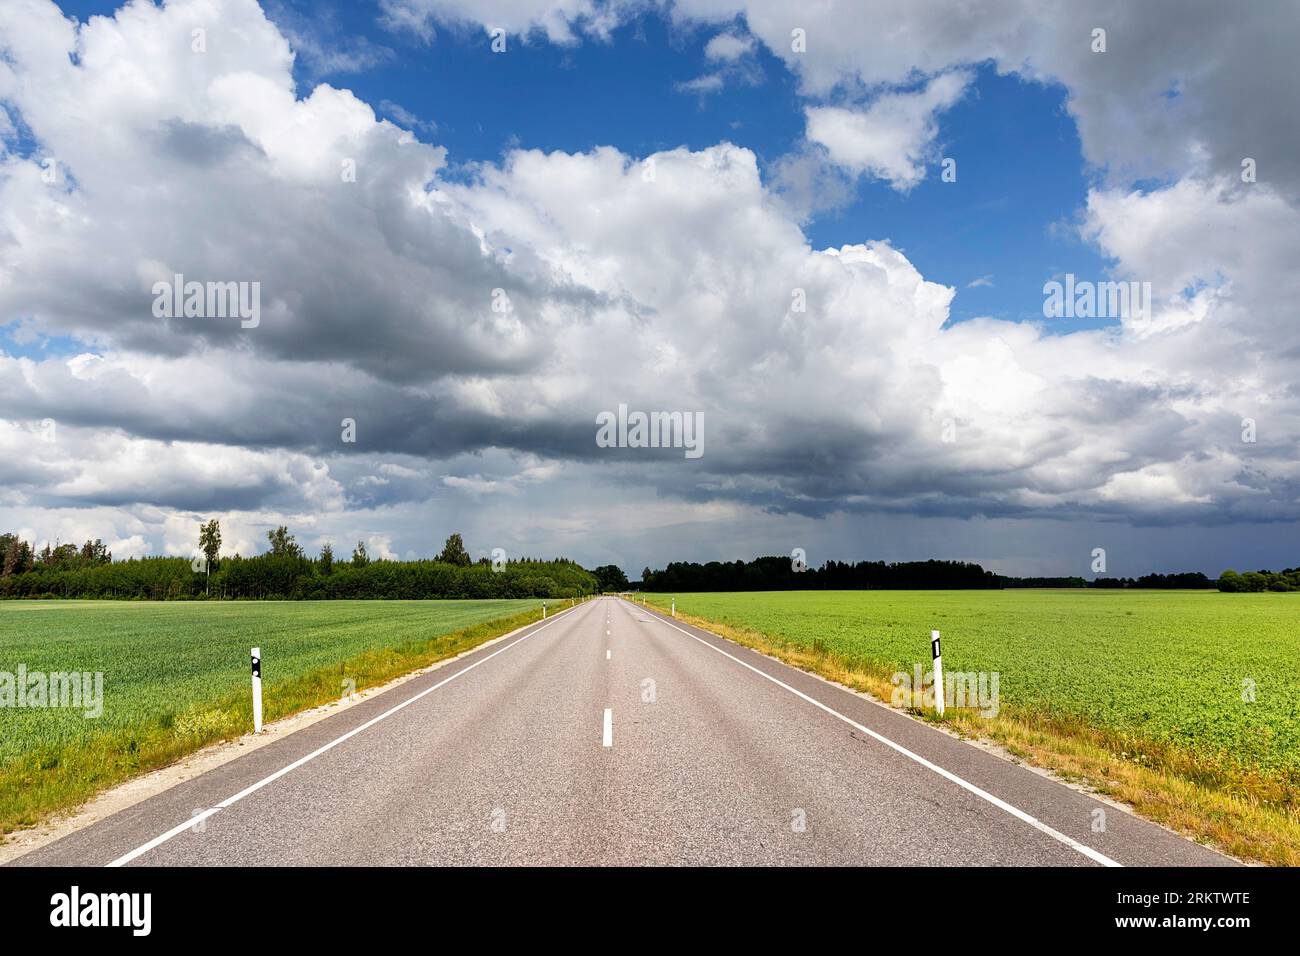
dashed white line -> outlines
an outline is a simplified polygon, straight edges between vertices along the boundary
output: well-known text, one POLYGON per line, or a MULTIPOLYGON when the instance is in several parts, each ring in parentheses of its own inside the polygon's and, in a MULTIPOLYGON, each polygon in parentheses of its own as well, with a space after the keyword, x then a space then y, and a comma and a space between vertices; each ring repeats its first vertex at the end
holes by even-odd
POLYGON ((604 711, 603 724, 603 746, 607 748, 612 747, 613 738, 612 731, 612 709, 607 707, 604 711))
POLYGON ((611 650, 607 648, 606 656, 606 660, 610 660, 611 658, 611 650))
POLYGON ((1110 867, 1121 867, 1120 863, 1042 822, 1038 819, 875 731, 857 722, 762 670, 738 658, 719 647, 660 617, 654 616, 655 620, 674 629, 726 657, 894 750, 909 759, 932 771, 1097 863, 1110 867))

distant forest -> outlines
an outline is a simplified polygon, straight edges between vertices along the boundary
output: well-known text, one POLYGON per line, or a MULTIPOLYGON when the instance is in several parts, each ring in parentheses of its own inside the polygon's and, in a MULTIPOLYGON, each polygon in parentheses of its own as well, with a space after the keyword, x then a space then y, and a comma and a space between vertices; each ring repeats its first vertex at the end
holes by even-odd
POLYGON ((349 558, 337 557, 328 543, 316 557, 308 557, 285 526, 267 533, 269 550, 261 555, 220 557, 221 531, 216 519, 199 527, 195 557, 146 557, 115 561, 102 540, 44 546, 40 551, 12 532, 0 534, 0 598, 73 598, 159 600, 212 599, 285 599, 565 598, 635 588, 659 592, 788 590, 1074 588, 1218 589, 1229 592, 1300 591, 1300 568, 1242 572, 1228 569, 1215 581, 1198 572, 1144 575, 1136 578, 1018 577, 999 575, 975 563, 940 560, 889 563, 828 561, 819 568, 798 568, 789 556, 767 556, 748 561, 696 563, 674 561, 658 572, 645 568, 640 582, 630 582, 619 568, 609 564, 589 571, 568 558, 473 561, 458 533, 451 534, 435 558, 404 561, 371 559, 364 542, 358 542, 349 558))
POLYGON ((644 569, 641 585, 645 590, 659 592, 796 590, 915 589, 993 589, 1023 587, 1082 588, 1214 588, 1219 585, 1199 572, 1171 574, 1151 574, 1136 578, 1099 578, 1090 582, 1081 577, 1044 577, 1018 578, 999 575, 974 563, 938 560, 892 563, 868 561, 853 563, 829 561, 819 568, 798 569, 790 557, 768 556, 746 561, 697 563, 673 561, 660 571, 644 569))
POLYGON ((442 552, 434 559, 396 561, 371 558, 364 543, 359 541, 350 558, 336 559, 331 545, 325 545, 318 556, 309 558, 284 526, 267 533, 271 550, 253 557, 220 557, 221 534, 216 520, 201 525, 196 557, 146 557, 115 561, 101 541, 87 541, 81 548, 71 544, 46 546, 39 552, 15 534, 0 534, 0 597, 162 600, 211 599, 298 599, 569 598, 595 593, 601 586, 597 577, 569 559, 538 560, 527 558, 497 562, 472 560, 459 534, 449 536, 442 552))

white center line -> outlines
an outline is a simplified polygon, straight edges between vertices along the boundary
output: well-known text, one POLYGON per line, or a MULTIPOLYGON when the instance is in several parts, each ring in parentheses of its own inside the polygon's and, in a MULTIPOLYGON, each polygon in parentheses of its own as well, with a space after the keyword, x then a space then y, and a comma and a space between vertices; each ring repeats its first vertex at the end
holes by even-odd
POLYGON ((606 660, 610 660, 611 658, 611 650, 607 648, 606 659, 606 660))
POLYGON ((1120 863, 1042 822, 1038 819, 871 729, 834 710, 830 707, 705 640, 664 619, 655 616, 655 620, 684 634, 777 685, 930 770, 1094 861, 1108 867, 1121 867, 1120 863))
POLYGON ((612 747, 613 738, 612 733, 612 709, 607 707, 604 711, 603 726, 603 747, 612 747))
POLYGON ((226 809, 270 783, 294 770, 447 684, 544 630, 559 620, 567 610, 554 615, 541 626, 482 658, 304 756, 199 814, 187 819, 182 823, 107 864, 108 868, 120 867, 192 828, 196 822, 206 819, 221 810, 226 809))

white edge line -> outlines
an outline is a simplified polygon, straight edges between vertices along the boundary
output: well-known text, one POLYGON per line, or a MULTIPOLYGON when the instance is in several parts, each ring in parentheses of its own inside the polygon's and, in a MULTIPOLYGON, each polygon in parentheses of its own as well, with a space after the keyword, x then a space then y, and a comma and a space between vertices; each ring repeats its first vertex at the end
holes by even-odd
POLYGON ((819 701, 709 642, 654 614, 655 620, 680 632, 728 658, 846 723, 915 762, 941 776, 1103 866, 1122 867, 1120 863, 1042 822, 1038 819, 890 739, 842 714, 819 701))
POLYGON ((115 868, 123 866, 193 827, 197 823, 232 805, 267 785, 319 756, 491 659, 544 630, 566 613, 577 609, 570 608, 552 616, 541 626, 504 646, 375 717, 271 774, 201 813, 197 814, 139 847, 106 864, 106 868, 115 868))

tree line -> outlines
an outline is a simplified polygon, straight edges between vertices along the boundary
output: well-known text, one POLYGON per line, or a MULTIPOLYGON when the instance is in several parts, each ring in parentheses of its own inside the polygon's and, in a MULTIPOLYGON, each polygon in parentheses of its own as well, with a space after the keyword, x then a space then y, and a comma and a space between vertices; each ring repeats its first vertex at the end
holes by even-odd
POLYGON ((630 583, 625 573, 617 565, 603 565, 593 569, 592 574, 596 577, 601 592, 622 592, 630 589, 630 583))
POLYGON ((1265 591, 1288 592, 1300 590, 1300 568, 1289 568, 1278 572, 1264 570, 1239 573, 1233 569, 1224 570, 1217 583, 1219 590, 1227 592, 1261 592, 1265 591))
POLYGON ((827 561, 819 568, 806 567, 786 556, 766 556, 747 561, 697 563, 672 561, 661 572, 645 568, 640 585, 644 590, 660 592, 794 590, 853 590, 878 589, 919 590, 1027 588, 1214 588, 1217 584, 1200 572, 1143 575, 1137 578, 1098 578, 1090 582, 1081 577, 1013 577, 996 574, 976 563, 940 560, 888 563, 879 561, 845 562, 827 561))
POLYGON ((57 542, 53 545, 47 543, 41 551, 37 552, 32 545, 13 533, 0 534, 0 575, 7 579, 10 575, 27 573, 39 567, 64 569, 81 569, 110 563, 113 557, 101 539, 88 540, 80 547, 71 543, 61 544, 57 542))
POLYGON ((129 599, 369 599, 574 597, 604 591, 623 591, 635 587, 660 592, 785 590, 1071 588, 1210 589, 1232 592, 1300 591, 1300 568, 1238 572, 1229 568, 1215 581, 1198 572, 1108 578, 1003 576, 970 562, 936 560, 888 563, 880 561, 826 562, 818 569, 782 556, 763 556, 747 562, 670 562, 661 572, 646 568, 635 586, 615 564, 586 570, 572 560, 519 558, 493 564, 487 557, 474 562, 458 532, 450 535, 435 558, 406 561, 372 559, 364 541, 358 541, 349 557, 336 557, 333 546, 326 542, 317 557, 309 557, 285 525, 267 532, 268 551, 253 557, 220 557, 222 540, 219 522, 215 518, 199 526, 197 558, 149 557, 115 561, 100 538, 81 544, 48 543, 40 550, 14 533, 0 533, 0 598, 43 597, 129 599))
POLYGON ((646 590, 659 592, 798 590, 915 589, 993 589, 1001 586, 999 576, 974 563, 936 560, 893 563, 867 561, 852 563, 828 561, 819 568, 802 567, 787 556, 766 556, 747 561, 697 563, 691 562, 671 562, 661 571, 643 570, 641 586, 646 590))
POLYGON ((544 560, 525 557, 493 563, 487 557, 474 562, 458 533, 451 534, 436 558, 407 561, 372 559, 364 542, 358 542, 349 559, 336 559, 332 544, 324 544, 318 557, 309 557, 284 525, 268 532, 268 552, 251 557, 220 557, 221 526, 215 519, 200 525, 198 558, 148 557, 116 561, 98 539, 79 549, 73 545, 47 546, 40 552, 14 534, 0 535, 0 553, 5 557, 0 572, 0 598, 78 598, 160 600, 205 599, 302 599, 569 598, 594 593, 600 586, 597 577, 566 557, 544 560))
POLYGON ((1004 588, 1088 588, 1105 589, 1128 588, 1155 589, 1214 589, 1217 583, 1201 572, 1181 572, 1169 574, 1152 573, 1136 577, 1098 577, 1091 581, 1078 577, 1002 577, 1004 588))

